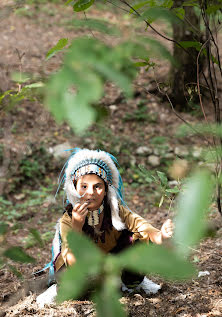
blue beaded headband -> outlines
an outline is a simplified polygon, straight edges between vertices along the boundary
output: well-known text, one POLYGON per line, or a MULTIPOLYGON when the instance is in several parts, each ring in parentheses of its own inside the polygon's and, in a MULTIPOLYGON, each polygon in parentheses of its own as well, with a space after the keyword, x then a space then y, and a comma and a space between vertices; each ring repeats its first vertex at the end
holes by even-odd
POLYGON ((82 161, 73 168, 71 175, 75 177, 79 177, 86 174, 94 173, 102 178, 111 185, 112 185, 112 174, 110 169, 106 163, 104 161, 100 160, 93 158, 95 159, 86 159, 82 161), (81 168, 86 167, 89 166, 88 168, 83 169, 81 168), (90 170, 91 168, 91 172, 90 170))
POLYGON ((95 164, 95 163, 93 164, 88 164, 81 167, 76 170, 76 169, 71 173, 73 181, 78 179, 80 177, 87 174, 95 174, 100 177, 107 183, 113 184, 112 183, 112 176, 106 171, 101 167, 95 164))

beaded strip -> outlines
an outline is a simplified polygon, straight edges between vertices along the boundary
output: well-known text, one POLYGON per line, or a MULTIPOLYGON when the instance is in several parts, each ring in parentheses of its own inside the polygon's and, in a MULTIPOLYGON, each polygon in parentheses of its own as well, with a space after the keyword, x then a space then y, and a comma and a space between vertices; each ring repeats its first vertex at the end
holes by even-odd
POLYGON ((104 208, 102 204, 101 206, 98 210, 90 211, 89 212, 87 216, 88 220, 88 224, 93 227, 94 227, 99 224, 99 216, 102 212, 104 208))
POLYGON ((103 179, 110 184, 112 184, 112 174, 110 169, 106 163, 104 161, 96 159, 87 159, 89 160, 84 160, 75 166, 71 174, 73 178, 73 180, 83 175, 93 173, 99 176, 103 179))

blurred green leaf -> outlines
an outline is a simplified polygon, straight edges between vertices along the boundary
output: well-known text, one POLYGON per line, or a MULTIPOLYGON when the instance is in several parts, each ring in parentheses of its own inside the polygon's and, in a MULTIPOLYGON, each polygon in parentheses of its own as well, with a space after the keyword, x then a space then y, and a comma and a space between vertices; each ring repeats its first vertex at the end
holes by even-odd
POLYGON ((0 222, 0 235, 4 235, 7 231, 8 229, 8 225, 7 224, 2 222, 1 224, 0 222))
POLYGON ((168 184, 168 180, 165 174, 165 173, 158 171, 157 170, 157 174, 160 180, 162 185, 165 186, 168 184))
POLYGON ((181 21, 172 10, 167 9, 169 8, 157 7, 153 7, 144 11, 141 16, 143 20, 147 20, 148 23, 151 23, 157 20, 162 19, 172 23, 181 23, 181 21))
POLYGON ((44 245, 44 243, 38 230, 34 228, 30 228, 29 230, 34 239, 38 242, 41 247, 45 246, 44 245))
POLYGON ((68 43, 68 38, 63 38, 59 40, 56 45, 49 50, 46 55, 46 60, 50 59, 53 56, 58 52, 62 50, 68 43))
POLYGON ((174 193, 175 194, 180 192, 179 188, 174 188, 170 189, 166 189, 165 191, 169 193, 174 193))
POLYGON ((183 254, 189 254, 189 246, 196 244, 203 235, 205 227, 205 215, 208 210, 212 200, 213 185, 213 181, 211 176, 208 171, 199 171, 186 182, 184 189, 184 191, 180 193, 179 197, 178 206, 178 213, 175 219, 175 233, 173 238, 177 247, 179 252, 183 254))
POLYGON ((24 251, 21 247, 14 246, 14 247, 9 248, 3 252, 3 255, 8 258, 9 258, 14 261, 18 262, 27 263, 31 263, 35 262, 35 260, 34 258, 30 256, 26 253, 24 251))
POLYGON ((15 266, 8 264, 8 266, 13 274, 17 276, 19 279, 23 279, 23 275, 22 274, 15 266))
POLYGON ((159 209, 161 207, 164 201, 164 195, 163 195, 160 200, 159 205, 159 209))
POLYGON ((183 6, 198 6, 199 8, 199 0, 187 0, 183 2, 183 6))
POLYGON ((112 48, 95 39, 85 38, 75 39, 65 57, 64 66, 58 73, 53 76, 46 88, 46 104, 55 117, 57 121, 61 122, 65 120, 68 122, 76 133, 80 133, 86 129, 93 122, 97 116, 96 112, 96 108, 90 105, 96 102, 102 97, 103 89, 103 85, 106 80, 110 80, 118 85, 125 93, 128 96, 132 94, 131 81, 136 76, 136 69, 130 59, 132 53, 139 51, 138 45, 122 45, 112 48))
POLYGON ((90 19, 89 18, 80 20, 75 19, 68 23, 70 26, 70 22, 75 28, 79 28, 83 29, 87 28, 94 31, 94 30, 97 31, 104 33, 108 35, 120 35, 120 32, 116 26, 103 20, 95 19, 90 19))
POLYGON ((14 82, 23 83, 28 82, 26 81, 30 80, 30 76, 26 73, 14 72, 11 74, 11 78, 14 82))
POLYGON ((77 233, 73 231, 69 233, 67 238, 69 246, 76 258, 77 262, 64 273, 61 277, 61 283, 58 294, 58 301, 61 302, 65 300, 72 299, 77 299, 82 293, 91 279, 95 278, 96 275, 99 274, 102 268, 102 264, 104 260, 104 256, 94 243, 87 237, 81 234, 77 233))
POLYGON ((182 257, 172 250, 164 248, 163 246, 157 245, 148 245, 145 243, 139 243, 118 255, 117 265, 121 265, 123 269, 124 268, 131 270, 135 272, 141 272, 145 274, 154 273, 159 274, 167 279, 184 279, 191 278, 195 271, 194 267, 182 257))
POLYGON ((40 82, 35 82, 37 83, 28 84, 30 85, 25 85, 24 88, 28 88, 31 89, 36 88, 40 88, 44 87, 44 83, 40 82))
MULTIPOLYGON (((173 0, 148 0, 146 1, 142 1, 138 2, 137 0, 136 4, 133 4, 132 7, 136 10, 140 9, 145 6, 148 7, 153 8, 151 7, 156 7, 171 8, 173 4, 173 0)), ((131 9, 130 13, 131 13, 134 11, 131 9)))
POLYGON ((181 8, 173 8, 173 10, 175 14, 179 19, 184 20, 185 14, 185 10, 184 9, 180 7, 181 8))
POLYGON ((74 11, 78 12, 83 11, 89 8, 94 2, 94 0, 80 0, 76 2, 73 7, 74 11))
POLYGON ((139 56, 140 58, 153 57, 157 57, 169 60, 172 65, 176 66, 178 65, 176 61, 173 57, 170 52, 163 44, 156 40, 152 38, 142 37, 138 36, 136 40, 145 45, 148 46, 148 51, 144 51, 143 54, 143 56, 139 56), (146 53, 146 57, 145 55, 146 53))
POLYGON ((121 296, 118 290, 119 289, 120 281, 119 277, 115 275, 110 275, 106 276, 105 280, 101 288, 97 291, 93 297, 93 300, 96 304, 97 312, 97 316, 100 317, 113 317, 115 316, 122 317, 126 316, 125 311, 124 313, 123 307, 119 301, 121 297, 121 296))
MULTIPOLYGON (((82 262, 76 263, 76 264, 72 266, 67 268, 67 269, 63 274, 62 272, 59 279, 60 283, 60 287, 58 289, 58 294, 57 299, 58 303, 71 299, 78 299, 86 288, 88 283, 89 283, 89 278, 86 271, 86 266, 81 263, 82 262)), ((90 263, 88 263, 88 266, 90 266, 90 263)))
POLYGON ((69 248, 71 249, 77 260, 81 260, 81 262, 87 264, 87 268, 86 269, 89 274, 97 274, 99 270, 98 266, 100 265, 104 257, 104 256, 98 247, 89 238, 84 235, 74 232, 69 232, 67 239, 68 239, 69 248))

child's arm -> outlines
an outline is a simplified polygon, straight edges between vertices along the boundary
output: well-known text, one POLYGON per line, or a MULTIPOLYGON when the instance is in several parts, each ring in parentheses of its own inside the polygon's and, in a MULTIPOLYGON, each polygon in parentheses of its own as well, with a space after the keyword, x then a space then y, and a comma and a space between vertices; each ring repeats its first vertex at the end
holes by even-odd
POLYGON ((163 239, 167 239, 172 237, 173 233, 174 226, 171 220, 169 219, 167 219, 162 226, 160 231, 157 233, 151 233, 150 236, 150 240, 155 243, 158 244, 162 244, 163 240, 163 239))
POLYGON ((159 230, 154 227, 150 224, 142 217, 133 212, 131 212, 126 208, 122 206, 120 206, 120 216, 123 221, 125 224, 128 230, 134 233, 133 237, 133 241, 139 239, 143 241, 147 241, 147 243, 150 239, 152 242, 157 244, 161 244, 163 239, 166 239, 172 236, 173 230, 173 226, 172 221, 168 219, 163 225, 161 229, 162 230, 159 230))

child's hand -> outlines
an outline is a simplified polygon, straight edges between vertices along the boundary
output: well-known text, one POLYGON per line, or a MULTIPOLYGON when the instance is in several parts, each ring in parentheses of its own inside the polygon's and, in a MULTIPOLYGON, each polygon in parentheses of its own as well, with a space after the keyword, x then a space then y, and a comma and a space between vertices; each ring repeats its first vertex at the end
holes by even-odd
POLYGON ((174 230, 174 225, 171 219, 167 219, 163 224, 161 228, 162 238, 165 239, 171 238, 173 234, 174 230))
POLYGON ((87 202, 86 202, 82 204, 78 203, 75 205, 72 211, 72 226, 75 231, 77 231, 81 232, 82 230, 82 228, 85 222, 85 219, 88 213, 88 209, 87 208, 89 203, 87 202))

